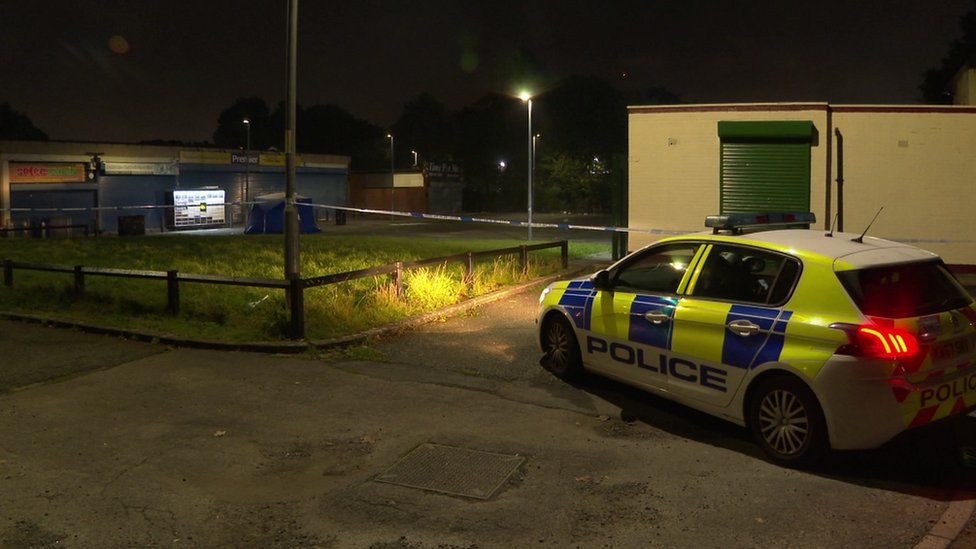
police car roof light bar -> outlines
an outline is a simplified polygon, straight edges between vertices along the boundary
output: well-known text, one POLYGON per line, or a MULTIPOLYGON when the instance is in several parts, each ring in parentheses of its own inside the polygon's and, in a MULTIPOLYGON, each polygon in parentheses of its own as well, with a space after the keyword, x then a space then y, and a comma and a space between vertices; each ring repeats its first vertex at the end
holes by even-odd
POLYGON ((739 233, 745 228, 789 226, 787 225, 804 225, 808 227, 817 221, 813 212, 769 212, 767 213, 737 213, 706 216, 705 226, 713 229, 714 234, 723 231, 730 231, 734 233, 739 233))

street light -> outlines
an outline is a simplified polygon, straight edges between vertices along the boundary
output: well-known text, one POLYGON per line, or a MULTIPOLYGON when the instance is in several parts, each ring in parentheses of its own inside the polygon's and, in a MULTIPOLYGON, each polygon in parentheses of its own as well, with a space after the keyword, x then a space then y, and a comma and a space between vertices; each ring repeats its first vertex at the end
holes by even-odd
POLYGON ((528 177, 528 196, 527 207, 528 229, 528 240, 532 240, 532 213, 533 201, 532 182, 534 162, 534 140, 532 130, 532 95, 527 91, 523 90, 519 95, 520 99, 527 104, 528 135, 528 150, 527 154, 528 158, 528 165, 527 169, 528 177))
POLYGON ((541 134, 535 134, 532 139, 533 139, 532 144, 532 149, 533 171, 536 164, 536 157, 537 141, 541 139, 541 134))
POLYGON ((247 213, 247 206, 249 190, 249 178, 250 156, 250 130, 251 124, 249 118, 244 118, 243 121, 246 131, 245 167, 245 181, 241 200, 242 218, 246 228, 248 214, 247 213))
POLYGON ((394 158, 394 136, 389 132, 386 137, 390 139, 390 153, 391 161, 390 165, 391 181, 391 210, 390 219, 393 220, 394 216, 392 212, 395 211, 395 181, 394 158))
POLYGON ((411 150, 411 152, 413 156, 413 167, 417 168, 418 164, 418 154, 416 150, 411 150))

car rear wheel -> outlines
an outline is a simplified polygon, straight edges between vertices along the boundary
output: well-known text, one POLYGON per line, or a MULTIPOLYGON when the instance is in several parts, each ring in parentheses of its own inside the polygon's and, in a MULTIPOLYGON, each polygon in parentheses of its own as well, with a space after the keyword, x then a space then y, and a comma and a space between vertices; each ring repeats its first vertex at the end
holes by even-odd
POLYGON ((544 355, 541 361, 544 367, 556 375, 564 379, 574 379, 579 377, 583 370, 579 346, 573 329, 565 318, 554 316, 546 320, 542 330, 542 346, 544 355))
POLYGON ((749 425, 757 442, 770 459, 779 464, 789 466, 799 466, 812 464, 826 452, 828 445, 826 425, 823 414, 815 395, 800 379, 787 375, 765 379, 752 395, 749 411, 749 425))

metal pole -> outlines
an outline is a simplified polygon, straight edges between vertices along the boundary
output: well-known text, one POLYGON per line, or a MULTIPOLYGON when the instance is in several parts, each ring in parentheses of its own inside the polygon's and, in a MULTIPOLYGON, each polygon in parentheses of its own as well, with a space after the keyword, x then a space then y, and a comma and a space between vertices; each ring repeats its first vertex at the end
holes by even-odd
POLYGON ((844 174, 843 170, 844 166, 843 153, 843 136, 839 128, 835 128, 836 143, 837 175, 836 179, 837 195, 837 232, 843 232, 844 228, 844 206, 843 201, 844 193, 843 189, 844 181, 844 174))
POLYGON ((250 156, 250 151, 251 147, 250 140, 250 121, 244 125, 246 125, 246 150, 245 181, 244 191, 242 194, 242 218, 246 229, 248 218, 248 206, 247 206, 249 190, 249 178, 250 156))
POLYGON ((528 240, 532 241, 532 217, 533 201, 532 182, 534 157, 532 131, 532 98, 527 99, 528 110, 527 108, 528 116, 528 186, 527 217, 528 217, 528 240))
MULTIPOLYGON (((295 131, 296 127, 297 48, 298 0, 288 0, 288 48, 287 71, 287 125, 285 133, 286 182, 285 217, 285 278, 292 281, 293 286, 300 275, 300 250, 298 216, 295 193, 296 165, 295 151, 296 147, 295 131)), ((303 304, 297 303, 302 297, 302 292, 292 292, 291 315, 292 338, 304 338, 303 304)))
POLYGON ((394 156, 394 138, 391 133, 387 136, 390 138, 391 174, 391 211, 390 218, 391 222, 394 218, 394 215, 392 213, 395 209, 395 179, 394 156))

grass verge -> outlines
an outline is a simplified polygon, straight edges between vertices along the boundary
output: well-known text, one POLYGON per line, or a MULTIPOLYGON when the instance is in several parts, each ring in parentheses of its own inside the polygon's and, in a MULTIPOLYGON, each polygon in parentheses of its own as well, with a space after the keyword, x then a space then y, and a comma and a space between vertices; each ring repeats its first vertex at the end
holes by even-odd
MULTIPOLYGON (((71 275, 16 270, 14 288, 0 287, 0 310, 43 314, 109 326, 163 332, 184 337, 230 341, 276 340, 285 338, 288 318, 283 291, 199 284, 181 284, 181 313, 177 317, 165 314, 166 291, 164 282, 94 277, 87 277, 85 295, 76 297, 71 290, 71 275)), ((559 270, 559 249, 531 252, 528 273, 521 273, 515 257, 477 262, 471 287, 462 282, 463 266, 456 264, 406 271, 403 296, 397 297, 389 277, 376 277, 309 289, 305 291, 307 333, 312 340, 347 335, 440 308, 515 283, 559 270)), ((182 235, 173 237, 153 236, 146 237, 55 240, 0 240, 0 259, 51 264, 157 270, 175 269, 185 273, 268 278, 283 277, 282 238, 274 235, 198 236, 182 235)), ((505 240, 351 236, 322 234, 302 236, 302 276, 318 276, 395 262, 514 246, 521 242, 505 240)), ((571 258, 608 250, 604 244, 570 244, 571 258)))

